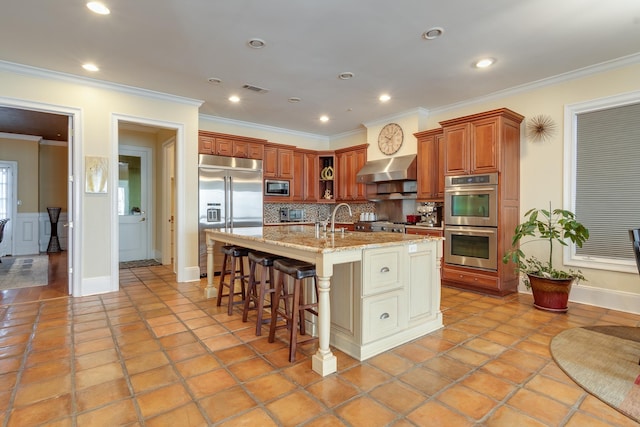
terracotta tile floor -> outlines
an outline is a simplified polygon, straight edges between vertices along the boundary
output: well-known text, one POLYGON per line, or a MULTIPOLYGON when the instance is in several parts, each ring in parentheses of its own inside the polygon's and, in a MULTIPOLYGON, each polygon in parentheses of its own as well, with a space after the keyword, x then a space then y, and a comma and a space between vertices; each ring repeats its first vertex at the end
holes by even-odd
POLYGON ((316 344, 302 346, 296 364, 288 363, 286 341, 267 342, 267 334, 256 338, 253 323, 242 323, 238 307, 231 317, 203 297, 204 282, 180 285, 167 267, 149 267, 121 271, 120 292, 81 298, 60 298, 0 306, 0 421, 3 426, 117 426, 189 426, 204 425, 239 426, 593 426, 629 426, 637 424, 583 391, 561 372, 551 358, 547 347, 552 336, 566 328, 601 323, 638 326, 640 316, 572 303, 568 314, 552 314, 533 309, 529 295, 515 295, 500 299, 444 288, 442 304, 446 328, 361 363, 338 351, 338 373, 322 378, 310 370, 310 357, 316 344))

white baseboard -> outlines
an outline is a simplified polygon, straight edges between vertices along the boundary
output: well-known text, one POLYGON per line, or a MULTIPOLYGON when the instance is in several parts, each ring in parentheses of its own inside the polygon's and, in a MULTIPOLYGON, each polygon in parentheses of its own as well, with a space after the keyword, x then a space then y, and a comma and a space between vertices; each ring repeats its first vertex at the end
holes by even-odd
MULTIPOLYGON (((577 303, 605 308, 635 314, 640 314, 640 294, 631 293, 627 292, 607 289, 597 288, 581 285, 572 285, 569 302, 577 303)), ((530 290, 520 289, 519 292, 531 294, 530 290)))
POLYGON ((102 277, 83 278, 81 281, 80 288, 72 295, 75 297, 86 296, 118 291, 119 284, 117 279, 115 280, 110 276, 100 276, 102 277))
POLYGON ((188 267, 184 268, 182 272, 178 270, 177 277, 177 282, 187 282, 200 281, 200 269, 198 265, 194 267, 188 267))

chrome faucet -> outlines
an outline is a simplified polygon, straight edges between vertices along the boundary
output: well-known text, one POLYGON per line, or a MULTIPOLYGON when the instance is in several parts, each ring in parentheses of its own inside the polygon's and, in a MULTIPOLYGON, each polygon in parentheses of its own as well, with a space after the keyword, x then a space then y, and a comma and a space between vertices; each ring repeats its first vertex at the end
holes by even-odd
POLYGON ((350 217, 351 216, 353 216, 350 206, 346 203, 338 203, 340 204, 336 205, 331 215, 331 233, 335 233, 335 219, 336 211, 342 206, 346 206, 348 209, 350 217))

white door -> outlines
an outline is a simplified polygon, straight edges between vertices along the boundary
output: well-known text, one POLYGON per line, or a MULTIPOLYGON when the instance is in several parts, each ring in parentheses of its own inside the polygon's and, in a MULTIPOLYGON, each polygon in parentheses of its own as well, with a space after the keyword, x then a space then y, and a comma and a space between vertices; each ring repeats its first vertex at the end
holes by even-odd
POLYGON ((118 187, 119 245, 119 261, 143 260, 152 258, 150 251, 150 229, 151 208, 149 186, 151 182, 149 175, 151 168, 150 162, 152 157, 151 149, 145 147, 119 146, 118 187))
POLYGON ((4 228, 2 242, 0 242, 0 257, 9 254, 13 254, 13 220, 15 223, 16 199, 16 192, 17 182, 15 178, 17 175, 17 162, 13 161, 0 161, 0 219, 9 219, 4 228))

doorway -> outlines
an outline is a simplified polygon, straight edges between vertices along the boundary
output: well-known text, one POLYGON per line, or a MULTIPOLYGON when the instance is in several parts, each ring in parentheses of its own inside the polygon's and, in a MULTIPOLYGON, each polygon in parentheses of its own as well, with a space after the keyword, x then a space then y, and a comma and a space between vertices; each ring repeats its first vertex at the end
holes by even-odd
POLYGON ((119 231, 119 262, 148 260, 153 258, 151 251, 151 233, 154 215, 153 206, 153 195, 150 190, 151 178, 153 168, 152 159, 153 149, 146 147, 123 146, 119 147, 118 162, 118 179, 117 196, 119 231))
POLYGON ((2 238, 0 244, 0 257, 4 256, 8 254, 13 254, 13 223, 15 223, 17 200, 17 182, 16 178, 17 174, 17 162, 0 160, 0 220, 8 219, 2 230, 2 238))
MULTIPOLYGON (((73 250, 79 246, 80 229, 72 226, 80 211, 80 198, 78 186, 74 184, 74 176, 80 176, 80 129, 74 129, 73 123, 80 122, 81 113, 78 109, 0 97, 0 131, 8 134, 7 138, 14 140, 39 141, 38 146, 57 147, 48 151, 58 150, 54 161, 43 163, 54 163, 59 165, 55 181, 59 183, 56 188, 61 206, 65 206, 58 229, 66 238, 61 240, 63 252, 53 255, 55 259, 54 263, 49 256, 49 284, 39 292, 35 292, 35 288, 3 291, 3 302, 14 300, 23 302, 38 299, 54 298, 80 292, 79 279, 81 275, 81 254, 73 250)), ((22 169, 18 164, 18 173, 13 174, 14 181, 13 210, 11 221, 11 245, 8 249, 12 255, 33 255, 43 250, 40 244, 45 240, 40 232, 45 229, 49 219, 46 209, 41 208, 50 201, 37 196, 41 192, 49 198, 52 197, 51 188, 46 188, 37 193, 35 199, 24 200, 25 192, 19 193, 21 169, 29 172, 28 178, 34 181, 31 185, 40 188, 43 180, 50 185, 53 180, 34 178, 33 171, 38 168, 37 178, 43 173, 47 173, 56 168, 42 169, 42 162, 38 158, 35 168, 27 162, 22 169)), ((40 148, 35 150, 35 157, 40 157, 40 148)), ((19 157, 18 162, 23 161, 24 157, 19 157)))
POLYGON ((175 264, 176 258, 171 246, 177 232, 173 226, 176 208, 175 193, 175 168, 178 128, 174 128, 168 123, 126 116, 114 115, 114 135, 117 135, 115 158, 118 168, 114 172, 114 210, 118 230, 114 235, 113 246, 117 251, 115 255, 114 275, 118 276, 118 268, 153 265, 154 263, 166 265, 175 264))

